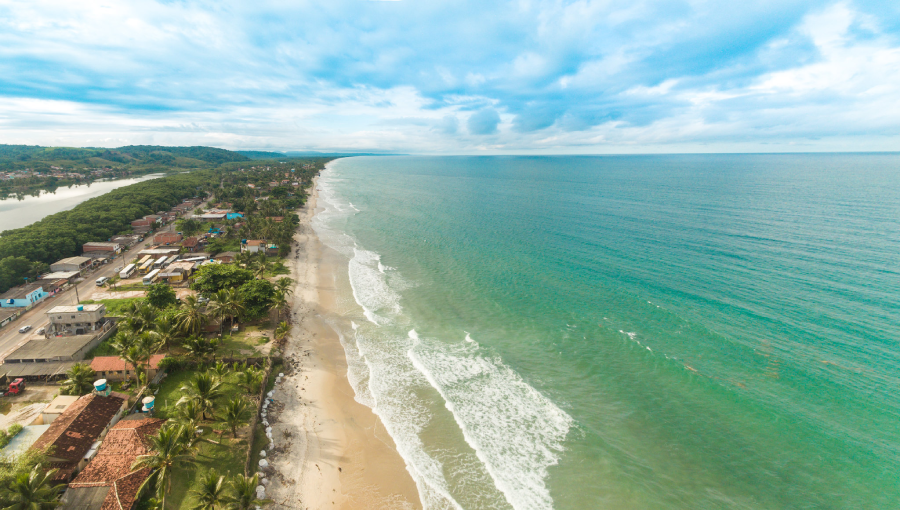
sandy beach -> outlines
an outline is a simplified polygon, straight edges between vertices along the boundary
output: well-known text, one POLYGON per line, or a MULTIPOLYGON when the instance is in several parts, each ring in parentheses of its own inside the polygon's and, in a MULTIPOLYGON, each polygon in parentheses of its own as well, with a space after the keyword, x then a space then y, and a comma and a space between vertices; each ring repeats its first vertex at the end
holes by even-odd
POLYGON ((309 223, 317 211, 317 193, 314 181, 310 198, 305 208, 299 211, 301 222, 296 238, 297 244, 289 257, 292 276, 296 282, 292 311, 295 324, 286 347, 287 375, 276 388, 268 416, 276 449, 267 458, 274 471, 267 492, 276 509, 367 508, 376 509, 421 508, 417 489, 390 437, 372 410, 354 400, 354 393, 347 378, 345 355, 338 334, 327 322, 337 320, 334 304, 337 297, 334 282, 346 272, 346 262, 337 253, 320 243, 309 223))

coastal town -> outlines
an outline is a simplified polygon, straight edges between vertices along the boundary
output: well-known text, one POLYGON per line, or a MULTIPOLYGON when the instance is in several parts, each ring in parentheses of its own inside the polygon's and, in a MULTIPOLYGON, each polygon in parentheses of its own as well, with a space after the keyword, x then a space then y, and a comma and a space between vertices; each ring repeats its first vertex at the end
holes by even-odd
POLYGON ((119 234, 82 243, 76 253, 56 260, 0 295, 0 495, 4 507, 27 496, 29 501, 75 509, 190 508, 219 506, 247 510, 269 504, 266 493, 273 471, 267 460, 279 442, 271 430, 277 405, 272 393, 293 368, 283 352, 296 323, 292 295, 296 286, 291 258, 310 189, 326 160, 310 162, 271 162, 265 165, 240 165, 210 174, 208 185, 162 210, 134 218, 119 234))

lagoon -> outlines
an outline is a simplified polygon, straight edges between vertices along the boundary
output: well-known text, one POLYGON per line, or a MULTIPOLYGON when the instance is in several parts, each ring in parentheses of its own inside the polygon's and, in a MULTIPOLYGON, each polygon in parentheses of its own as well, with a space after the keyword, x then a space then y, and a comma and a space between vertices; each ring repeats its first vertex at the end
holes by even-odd
POLYGON ((24 227, 40 220, 49 215, 68 210, 85 201, 105 194, 115 189, 125 186, 164 176, 164 173, 153 173, 134 178, 113 180, 95 181, 89 184, 61 187, 53 192, 43 192, 38 196, 30 196, 20 200, 12 198, 0 202, 0 232, 7 230, 24 227))

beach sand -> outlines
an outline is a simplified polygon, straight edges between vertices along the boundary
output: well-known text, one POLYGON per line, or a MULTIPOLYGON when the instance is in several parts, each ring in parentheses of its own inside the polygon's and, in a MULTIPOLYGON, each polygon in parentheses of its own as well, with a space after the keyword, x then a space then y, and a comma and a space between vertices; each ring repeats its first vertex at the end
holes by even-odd
POLYGON ((417 489, 390 437, 372 410, 354 400, 354 393, 348 381, 345 355, 337 333, 327 323, 340 320, 335 314, 336 287, 334 283, 346 273, 346 261, 337 253, 320 243, 309 223, 316 211, 317 194, 315 181, 307 207, 300 211, 301 225, 295 238, 299 244, 289 257, 293 277, 297 283, 293 299, 294 326, 286 346, 285 359, 292 367, 275 391, 268 415, 275 447, 267 459, 273 471, 265 497, 274 500, 273 508, 310 509, 336 508, 357 509, 421 509, 417 489))

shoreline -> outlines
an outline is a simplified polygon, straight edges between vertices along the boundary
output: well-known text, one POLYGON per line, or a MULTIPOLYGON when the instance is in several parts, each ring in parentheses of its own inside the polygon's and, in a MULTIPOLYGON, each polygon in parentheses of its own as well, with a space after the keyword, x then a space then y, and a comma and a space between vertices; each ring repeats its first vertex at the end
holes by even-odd
POLYGON ((295 285, 291 311, 294 322, 285 350, 286 376, 274 391, 274 413, 269 414, 275 446, 268 459, 276 474, 271 475, 266 497, 273 500, 276 509, 361 508, 421 508, 418 490, 392 440, 373 410, 358 402, 347 376, 347 363, 338 332, 329 324, 339 320, 335 305, 338 298, 336 284, 344 263, 340 255, 320 242, 310 223, 318 208, 317 175, 308 202, 299 212, 301 221, 288 262, 295 285))

